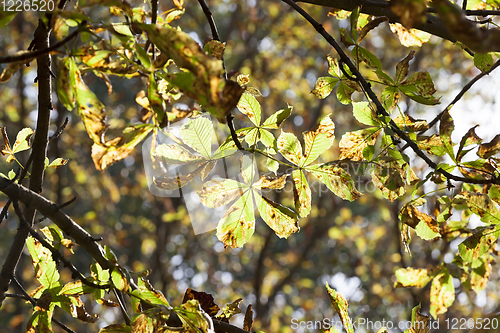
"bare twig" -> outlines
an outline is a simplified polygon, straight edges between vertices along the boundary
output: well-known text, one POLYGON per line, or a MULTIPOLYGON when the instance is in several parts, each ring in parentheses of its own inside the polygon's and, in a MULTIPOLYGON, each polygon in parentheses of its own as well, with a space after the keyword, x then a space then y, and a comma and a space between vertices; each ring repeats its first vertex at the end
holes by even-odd
MULTIPOLYGON (((390 118, 390 116, 381 103, 369 84, 340 46, 330 34, 328 34, 321 24, 320 24, 292 0, 282 0, 293 8, 307 20, 327 41, 332 46, 333 46, 339 55, 341 60, 347 65, 365 91, 369 99, 375 104, 377 114, 390 118)), ((410 148, 415 152, 415 154, 425 161, 427 165, 450 180, 459 181, 474 184, 500 184, 500 178, 497 177, 492 179, 473 179, 454 175, 438 167, 436 163, 430 159, 406 133, 400 129, 396 123, 391 119, 386 125, 403 140, 407 143, 410 148)))
MULTIPOLYGON (((479 80, 485 76, 490 74, 493 70, 500 66, 500 60, 494 63, 488 71, 482 72, 476 76, 464 86, 461 90, 455 97, 442 112, 437 115, 432 121, 428 123, 428 128, 432 128, 441 118, 445 111, 449 111, 465 94, 472 86, 474 84, 479 80)), ((423 134, 428 129, 419 132, 419 134, 423 134)))
MULTIPOLYGON (((75 201, 76 201, 77 197, 75 197, 66 202, 57 206, 59 210, 65 207, 70 205, 71 204, 75 201)), ((35 221, 35 224, 42 222, 48 218, 45 216, 35 221)))
MULTIPOLYGON (((212 34, 212 38, 215 40, 220 41, 220 39, 214 19, 212 14, 208 6, 204 0, 197 0, 202 8, 211 29, 212 34)), ((242 151, 244 150, 239 140, 235 130, 233 120, 234 118, 231 113, 227 113, 226 118, 227 124, 231 134, 231 136, 237 148, 242 151)), ((224 76, 225 80, 228 80, 227 72, 225 66, 224 58, 222 58, 223 65, 224 71, 224 76)))
POLYGON ((86 22, 82 22, 79 27, 65 38, 59 42, 51 46, 28 53, 12 56, 0 57, 0 63, 8 63, 24 61, 29 59, 33 59, 43 55, 55 50, 62 46, 75 37, 84 29, 81 28, 85 26, 86 22))
POLYGON ((66 127, 69 121, 69 119, 70 118, 66 117, 63 123, 50 138, 51 141, 57 139, 62 133, 66 127))

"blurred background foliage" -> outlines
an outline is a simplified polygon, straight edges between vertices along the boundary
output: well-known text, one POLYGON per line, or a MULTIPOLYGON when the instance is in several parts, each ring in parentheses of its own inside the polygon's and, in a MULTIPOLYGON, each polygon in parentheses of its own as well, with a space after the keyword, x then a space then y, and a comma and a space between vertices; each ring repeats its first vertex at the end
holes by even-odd
MULTIPOLYGON (((63 209, 84 228, 113 249, 121 262, 134 271, 151 270, 150 281, 174 304, 180 304, 187 287, 213 294, 219 306, 243 297, 242 309, 252 303, 256 316, 254 328, 274 332, 291 332, 291 318, 302 320, 320 320, 335 316, 323 284, 327 281, 349 300, 351 318, 365 317, 374 320, 409 321, 412 307, 422 302, 423 311, 429 311, 429 286, 423 289, 394 289, 394 271, 401 267, 430 268, 443 261, 451 261, 449 253, 456 253, 457 245, 440 240, 425 242, 414 236, 411 244, 412 256, 405 252, 401 242, 398 214, 402 202, 388 203, 374 187, 369 177, 358 176, 357 188, 366 195, 352 203, 344 201, 317 185, 313 186, 313 204, 311 216, 300 221, 301 231, 287 240, 279 239, 261 220, 249 243, 243 249, 225 249, 213 232, 195 235, 182 199, 156 197, 148 190, 140 146, 130 156, 101 172, 96 170, 90 156, 91 142, 78 115, 66 111, 61 103, 56 103, 53 115, 53 131, 69 116, 70 122, 62 136, 50 143, 49 158, 63 157, 70 160, 65 167, 47 171, 43 195, 59 204, 77 196, 77 202, 63 209)), ((322 115, 331 113, 336 127, 337 144, 343 133, 361 128, 351 114, 351 106, 342 105, 332 96, 324 100, 317 99, 310 92, 317 78, 327 74, 326 55, 334 51, 307 22, 280 1, 232 1, 210 0, 209 4, 222 40, 227 42, 225 61, 227 70, 250 75, 250 86, 260 89, 263 95, 259 100, 266 116, 290 104, 294 107, 291 120, 285 123, 285 130, 297 133, 310 129, 322 115)), ((460 87, 478 73, 470 56, 457 46, 434 37, 418 49, 410 71, 429 70, 443 103, 422 113, 423 107, 403 97, 398 107, 416 118, 425 117, 429 120, 446 106, 460 87)), ((6 127, 11 141, 22 127, 34 127, 37 97, 35 80, 35 66, 25 67, 8 82, 0 85, 0 123, 6 127)), ((108 95, 104 83, 91 73, 83 78, 104 104, 113 129, 139 122, 141 108, 133 98, 146 84, 141 78, 121 79, 112 76, 113 92, 108 95)), ((475 318, 500 309, 499 265, 493 265, 489 284, 481 294, 459 289, 454 305, 441 318, 475 318)), ((393 75, 396 65, 412 48, 403 47, 384 22, 361 42, 381 60, 385 71, 393 75)), ((25 12, 17 15, 0 36, 0 49, 3 56, 27 48, 37 23, 36 14, 25 12)), ((205 16, 196 2, 186 4, 186 13, 173 23, 201 43, 208 40, 211 35, 205 16)), ((7 299, 0 313, 0 326, 15 332, 22 332, 29 316, 29 303, 15 299, 7 299)), ((348 27, 348 21, 328 16, 328 8, 310 5, 302 6, 335 37, 339 39, 339 27, 348 27)), ((118 311, 100 308, 94 304, 88 311, 103 314, 97 323, 71 327, 78 332, 94 332, 118 318, 118 311)), ((0 227, 0 257, 4 257, 17 228, 18 221, 11 215, 0 227)), ((27 251, 19 265, 17 276, 24 286, 29 286, 34 276, 27 251)), ((91 259, 77 250, 71 259, 80 270, 88 271, 91 259)), ((291 184, 273 199, 292 207, 291 184)), ((326 160, 336 160, 340 154, 337 145, 326 153, 326 160)), ((92 7, 89 17, 106 16, 106 10, 92 7)), ((159 14, 174 7, 170 1, 160 1, 159 14)), ((236 128, 241 127, 245 117, 234 110, 236 128)), ((54 73, 59 65, 56 53, 53 62, 54 73)), ((143 1, 128 1, 134 6, 144 6, 143 1)), ((493 102, 490 97, 482 96, 483 103, 493 102)), ((1 171, 10 170, 2 160, 1 171)), ((462 121, 474 122, 472 110, 469 118, 462 121)), ((20 154, 21 160, 26 161, 28 154, 20 154)), ((0 199, 2 207, 6 200, 3 195, 0 199)), ((416 168, 421 178, 424 170, 416 168)), ((353 99, 361 100, 360 94, 353 99)))

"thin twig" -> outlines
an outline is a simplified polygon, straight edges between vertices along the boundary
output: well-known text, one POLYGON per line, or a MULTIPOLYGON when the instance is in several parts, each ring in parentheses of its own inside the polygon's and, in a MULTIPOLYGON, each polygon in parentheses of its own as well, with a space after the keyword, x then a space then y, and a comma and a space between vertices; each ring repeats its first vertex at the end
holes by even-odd
MULTIPOLYGON (((212 38, 217 41, 221 41, 218 32, 213 16, 208 6, 204 0, 198 0, 199 3, 206 17, 210 27, 212 34, 212 38)), ((227 124, 231 134, 231 136, 238 150, 245 151, 241 144, 236 133, 234 126, 233 120, 234 118, 231 113, 227 113, 226 118, 227 124)), ((224 72, 224 77, 226 81, 228 80, 227 71, 225 65, 224 59, 222 56, 222 61, 224 72)))
POLYGON ((78 28, 65 38, 59 42, 47 48, 46 48, 28 53, 17 55, 2 57, 0 57, 0 63, 8 63, 17 62, 34 59, 42 55, 50 52, 62 46, 72 39, 76 37, 83 29, 82 28, 87 22, 83 21, 78 28))
POLYGON ((62 133, 66 127, 69 121, 69 119, 70 118, 66 117, 63 123, 49 139, 51 141, 57 139, 62 133))
MULTIPOLYGON (((327 33, 323 26, 319 23, 292 0, 282 0, 297 11, 300 14, 326 39, 329 44, 335 48, 341 59, 349 68, 356 77, 369 98, 375 104, 377 114, 390 118, 390 116, 383 106, 378 98, 371 88, 371 86, 361 74, 340 46, 331 35, 327 33)), ((408 145, 415 153, 418 156, 426 162, 426 164, 437 172, 449 179, 474 184, 500 184, 500 178, 497 177, 492 179, 473 179, 454 175, 438 167, 436 163, 430 159, 406 133, 400 129, 398 125, 391 119, 387 124, 389 128, 408 144, 408 145)))
MULTIPOLYGON (((58 209, 61 209, 65 207, 70 205, 71 204, 75 201, 76 201, 77 197, 75 197, 62 204, 57 206, 58 209)), ((35 224, 42 222, 48 218, 45 216, 35 221, 35 224)))
MULTIPOLYGON (((493 70, 500 66, 500 60, 496 61, 491 67, 491 68, 484 72, 482 72, 476 76, 464 86, 461 90, 455 97, 442 112, 437 115, 432 121, 428 123, 428 129, 431 128, 440 120, 445 111, 449 111, 464 95, 472 86, 472 85, 485 76, 490 74, 493 70)), ((426 129, 419 132, 419 135, 423 134, 427 129, 426 129)))

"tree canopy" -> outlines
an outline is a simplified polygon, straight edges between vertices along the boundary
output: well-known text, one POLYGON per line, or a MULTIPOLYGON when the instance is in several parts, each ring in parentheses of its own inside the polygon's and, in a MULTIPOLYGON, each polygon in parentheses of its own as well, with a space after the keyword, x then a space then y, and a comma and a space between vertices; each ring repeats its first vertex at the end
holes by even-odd
POLYGON ((0 9, 0 118, 2 134, 0 171, 1 211, 0 324, 19 332, 313 332, 494 332, 500 328, 499 240, 500 232, 500 134, 495 126, 498 79, 494 71, 500 64, 499 4, 495 1, 405 0, 211 1, 53 0, 5 1, 0 9))

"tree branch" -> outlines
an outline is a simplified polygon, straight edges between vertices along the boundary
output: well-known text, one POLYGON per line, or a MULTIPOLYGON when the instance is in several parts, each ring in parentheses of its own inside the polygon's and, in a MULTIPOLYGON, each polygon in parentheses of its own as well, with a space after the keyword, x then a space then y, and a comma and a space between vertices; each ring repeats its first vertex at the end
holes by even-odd
MULTIPOLYGON (((371 88, 371 86, 361 74, 357 68, 332 36, 328 34, 321 24, 320 24, 292 0, 282 0, 293 8, 307 20, 327 41, 332 46, 333 46, 339 55, 342 62, 346 64, 354 75, 366 93, 368 97, 376 106, 376 113, 390 119, 390 116, 381 103, 376 95, 371 88)), ((415 154, 425 161, 427 165, 444 176, 448 179, 458 181, 474 184, 500 184, 500 178, 496 177, 492 179, 476 179, 463 177, 454 175, 438 167, 438 165, 428 157, 408 135, 391 119, 387 124, 387 126, 411 147, 415 154)))
POLYGON ((94 283, 87 280, 76 268, 72 263, 68 260, 55 248, 50 244, 36 231, 29 225, 24 216, 20 208, 17 200, 13 200, 13 205, 16 213, 21 223, 27 227, 31 235, 42 244, 45 248, 49 249, 52 254, 54 261, 58 260, 62 262, 73 274, 73 278, 77 278, 84 284, 93 288, 100 289, 109 289, 111 286, 108 284, 102 285, 98 285, 94 283))
MULTIPOLYGON (((35 192, 40 193, 42 189, 45 161, 49 137, 48 136, 50 121, 50 112, 52 109, 52 90, 51 61, 49 53, 44 53, 38 56, 37 61, 38 95, 38 113, 36 129, 33 142, 32 151, 33 160, 29 188, 35 192)), ((24 247, 25 241, 30 231, 24 225, 20 225, 0 273, 0 307, 5 297, 4 294, 8 288, 9 284, 17 265, 24 247)), ((42 20, 39 20, 39 24, 34 34, 34 45, 37 50, 43 50, 50 47, 49 38, 51 32, 50 28, 46 27, 42 20)), ((25 216, 30 226, 33 225, 36 209, 27 205, 25 216)))
MULTIPOLYGON (((52 221, 78 244, 83 248, 105 269, 111 269, 115 266, 105 258, 103 249, 88 232, 81 227, 67 215, 59 209, 57 205, 38 194, 22 186, 12 182, 10 185, 0 190, 7 195, 13 200, 17 200, 37 210, 42 214, 48 217, 52 221)), ((10 181, 0 177, 0 187, 7 185, 10 181)))
MULTIPOLYGON (((389 2, 382 0, 300 0, 296 2, 301 2, 351 11, 355 9, 356 7, 361 6, 360 12, 366 14, 376 16, 384 16, 388 18, 390 23, 400 23, 400 19, 397 15, 393 13, 389 7, 389 2)), ((456 40, 449 32, 440 18, 431 14, 427 14, 426 22, 422 24, 418 24, 413 28, 423 31, 450 41, 454 43, 456 40)))

